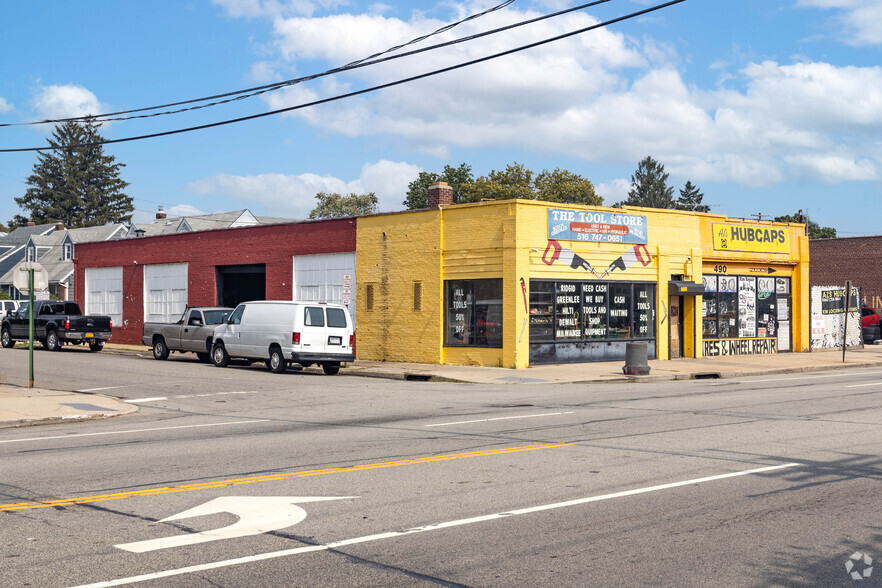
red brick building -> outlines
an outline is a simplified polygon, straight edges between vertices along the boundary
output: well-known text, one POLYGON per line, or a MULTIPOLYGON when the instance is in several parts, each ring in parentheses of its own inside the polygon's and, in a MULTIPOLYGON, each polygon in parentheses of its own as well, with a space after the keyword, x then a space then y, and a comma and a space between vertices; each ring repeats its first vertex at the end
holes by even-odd
POLYGON ((810 283, 817 286, 838 285, 844 286, 848 279, 853 285, 862 289, 863 304, 874 308, 878 311, 882 310, 882 236, 825 239, 813 239, 809 241, 810 255, 810 283))
POLYGON ((354 316, 354 291, 345 290, 345 283, 355 283, 356 219, 348 218, 285 224, 256 226, 127 239, 112 242, 84 243, 77 246, 75 259, 76 289, 75 297, 87 314, 110 315, 113 321, 113 343, 140 344, 144 321, 176 321, 187 305, 234 306, 243 300, 322 300, 347 304, 354 316))

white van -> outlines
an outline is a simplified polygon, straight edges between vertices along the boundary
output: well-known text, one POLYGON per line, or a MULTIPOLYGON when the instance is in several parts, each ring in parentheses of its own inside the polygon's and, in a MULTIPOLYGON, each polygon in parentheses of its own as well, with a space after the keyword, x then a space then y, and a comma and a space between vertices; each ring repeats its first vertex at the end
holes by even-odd
POLYGON ((20 306, 20 301, 14 300, 0 300, 0 318, 7 316, 11 316, 20 306))
POLYGON ((352 322, 346 307, 338 304, 294 302, 290 301, 253 301, 239 304, 227 320, 214 330, 211 353, 212 362, 219 367, 225 367, 233 357, 251 360, 264 360, 268 368, 275 373, 284 373, 289 361, 300 364, 305 367, 315 364, 321 365, 325 374, 331 375, 338 374, 341 363, 354 361, 352 322))

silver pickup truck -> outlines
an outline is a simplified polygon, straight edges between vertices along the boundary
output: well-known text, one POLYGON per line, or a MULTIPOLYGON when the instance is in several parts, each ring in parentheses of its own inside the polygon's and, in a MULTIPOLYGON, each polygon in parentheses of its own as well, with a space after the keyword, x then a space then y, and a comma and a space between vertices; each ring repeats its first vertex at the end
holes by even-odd
POLYGON ((205 362, 210 361, 210 353, 213 335, 215 327, 224 322, 234 309, 225 307, 193 307, 185 310, 181 319, 174 323, 144 323, 142 343, 152 347, 154 358, 158 360, 166 360, 172 351, 183 352, 195 352, 199 360, 205 362))

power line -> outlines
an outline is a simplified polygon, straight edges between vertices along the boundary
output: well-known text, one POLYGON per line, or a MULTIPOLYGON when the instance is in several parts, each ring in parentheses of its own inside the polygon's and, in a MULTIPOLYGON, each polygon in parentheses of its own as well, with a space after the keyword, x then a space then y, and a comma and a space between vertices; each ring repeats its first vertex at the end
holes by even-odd
MULTIPOLYGON (((288 86, 351 69, 354 69, 413 54, 413 52, 374 61, 370 61, 397 50, 450 30, 462 24, 499 10, 512 4, 515 0, 506 0, 500 4, 481 12, 444 26, 431 33, 415 38, 407 42, 344 65, 321 73, 250 88, 199 98, 160 105, 110 113, 15 123, 0 123, 0 127, 25 126, 89 120, 100 122, 126 120, 179 113, 227 103, 251 97, 288 86), (122 117, 121 115, 136 113, 230 97, 238 96, 230 99, 178 110, 131 117, 122 117)), ((433 47, 445 46, 445 43, 433 47)))
POLYGON ((508 50, 447 67, 367 88, 272 111, 211 123, 167 131, 98 142, 69 145, 62 147, 40 147, 0 149, 0 153, 39 151, 45 151, 63 148, 67 149, 119 143, 167 136, 233 124, 328 103, 369 93, 420 80, 485 62, 544 45, 634 18, 666 8, 687 1, 685 0, 674 0, 607 21, 508 50))

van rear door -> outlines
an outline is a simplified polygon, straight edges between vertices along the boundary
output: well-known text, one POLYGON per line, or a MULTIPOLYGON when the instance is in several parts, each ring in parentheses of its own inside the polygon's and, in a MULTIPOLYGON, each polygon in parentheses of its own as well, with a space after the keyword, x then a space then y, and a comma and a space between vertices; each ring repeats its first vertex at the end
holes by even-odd
POLYGON ((327 337, 325 340, 326 347, 324 351, 332 353, 351 353, 349 337, 350 330, 348 324, 347 311, 341 308, 328 307, 326 310, 326 333, 327 337))
POLYGON ((320 306, 305 306, 303 312, 304 312, 303 325, 301 336, 301 348, 304 353, 324 353, 326 342, 326 332, 324 308, 320 306))

